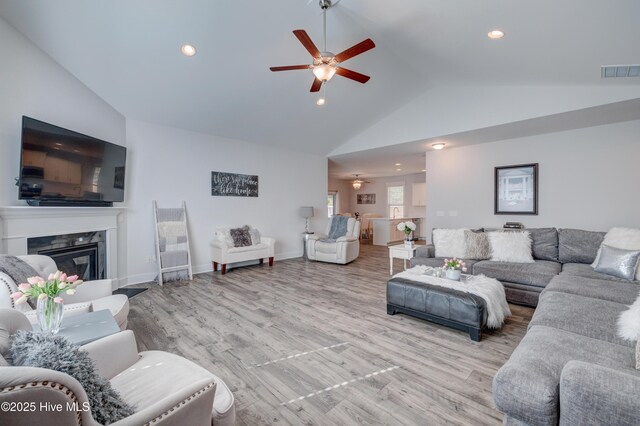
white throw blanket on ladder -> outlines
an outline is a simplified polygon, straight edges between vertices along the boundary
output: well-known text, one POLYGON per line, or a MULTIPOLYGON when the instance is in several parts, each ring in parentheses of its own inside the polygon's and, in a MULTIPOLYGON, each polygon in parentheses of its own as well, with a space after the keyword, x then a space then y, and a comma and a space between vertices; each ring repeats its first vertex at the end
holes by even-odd
POLYGON ((419 265, 397 274, 393 278, 401 278, 431 285, 443 287, 479 296, 485 301, 487 310, 487 326, 490 328, 498 328, 502 326, 506 318, 512 315, 507 301, 503 285, 498 280, 481 275, 468 276, 468 280, 460 282, 424 274, 434 269, 423 265, 419 265))

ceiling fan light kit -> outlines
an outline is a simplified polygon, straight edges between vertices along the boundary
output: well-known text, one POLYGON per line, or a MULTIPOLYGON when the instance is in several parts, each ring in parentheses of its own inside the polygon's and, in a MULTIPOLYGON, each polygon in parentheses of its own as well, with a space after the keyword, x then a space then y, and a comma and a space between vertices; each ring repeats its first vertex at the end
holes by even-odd
MULTIPOLYGON (((323 12, 323 51, 319 50, 308 35, 305 30, 300 29, 292 31, 294 34, 311 55, 313 59, 312 64, 308 65, 299 65, 271 67, 270 70, 274 72, 307 69, 311 69, 314 76, 314 80, 311 87, 310 92, 317 92, 336 74, 353 80, 363 84, 368 81, 370 77, 342 67, 338 66, 338 64, 376 47, 374 43, 370 38, 365 40, 336 55, 328 51, 326 47, 326 11, 339 1, 324 0, 320 0, 319 5, 323 12)), ((317 100, 317 105, 324 105, 325 101, 323 97, 317 100)))

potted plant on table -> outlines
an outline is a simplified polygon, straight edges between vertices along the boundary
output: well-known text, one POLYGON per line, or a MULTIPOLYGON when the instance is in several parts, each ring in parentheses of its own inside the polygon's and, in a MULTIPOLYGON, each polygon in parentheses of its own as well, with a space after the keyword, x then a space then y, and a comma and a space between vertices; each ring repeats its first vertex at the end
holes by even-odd
POLYGON ((59 331, 64 311, 64 300, 60 296, 63 292, 69 295, 73 295, 76 291, 76 287, 84 282, 76 275, 70 276, 60 271, 58 271, 49 275, 47 280, 37 276, 28 278, 28 282, 19 284, 18 291, 10 295, 16 304, 26 303, 30 297, 37 300, 36 310, 38 323, 40 327, 41 331, 50 332, 54 334, 59 331))
POLYGON ((445 273, 446 278, 452 280, 459 281, 461 276, 461 272, 466 272, 467 270, 465 262, 461 260, 454 257, 455 258, 449 259, 445 259, 444 265, 445 273))
POLYGON ((406 236, 405 237, 404 244, 406 248, 413 248, 413 242, 410 236, 412 232, 416 229, 416 225, 412 222, 410 221, 406 221, 408 222, 401 222, 397 225, 397 229, 400 231, 404 232, 406 236))

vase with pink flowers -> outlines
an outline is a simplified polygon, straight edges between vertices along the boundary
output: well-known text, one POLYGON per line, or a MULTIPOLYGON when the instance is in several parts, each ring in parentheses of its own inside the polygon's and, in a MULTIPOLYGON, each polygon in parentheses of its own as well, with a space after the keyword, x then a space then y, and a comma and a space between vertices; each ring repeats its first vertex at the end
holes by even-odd
POLYGON ((467 271, 465 262, 461 260, 454 257, 455 258, 449 259, 445 259, 444 265, 445 273, 446 278, 452 280, 459 281, 461 277, 461 273, 467 271))
POLYGON ((37 276, 28 278, 28 282, 19 284, 18 291, 10 295, 16 304, 22 304, 27 302, 29 298, 37 299, 36 313, 38 324, 41 331, 55 333, 59 331, 64 312, 64 301, 60 294, 65 293, 69 295, 75 294, 77 286, 83 283, 77 275, 69 276, 61 271, 57 271, 49 275, 47 279, 37 276))

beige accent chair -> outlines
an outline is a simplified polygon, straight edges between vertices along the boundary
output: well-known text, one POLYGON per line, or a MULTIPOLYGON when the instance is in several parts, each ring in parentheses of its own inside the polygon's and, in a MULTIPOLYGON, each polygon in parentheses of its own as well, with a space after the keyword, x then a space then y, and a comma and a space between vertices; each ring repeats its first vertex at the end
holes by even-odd
POLYGON ((346 264, 351 262, 359 256, 360 241, 359 243, 360 226, 360 222, 351 217, 347 223, 347 234, 339 238, 334 242, 320 241, 327 238, 333 218, 328 223, 324 234, 314 234, 308 235, 307 243, 307 255, 310 260, 341 264, 346 264))
MULTIPOLYGON (((208 426, 232 426, 235 422, 235 405, 233 395, 223 381, 205 369, 182 357, 161 351, 149 351, 138 353, 133 331, 127 330, 82 346, 95 362, 99 374, 108 379, 126 402, 135 406, 137 411, 131 416, 111 424, 117 426, 151 425, 208 426)), ((0 404, 15 402, 25 403, 34 402, 38 408, 41 403, 62 404, 62 408, 75 402, 80 409, 53 413, 47 410, 0 412, 0 423, 8 425, 87 426, 99 426, 90 413, 81 409, 88 400, 86 393, 77 380, 67 374, 42 368, 10 366, 11 359, 7 359, 11 336, 18 330, 28 330, 32 328, 25 315, 13 309, 0 309, 0 404)))
MULTIPOLYGON (((120 329, 125 330, 127 326, 129 309, 129 302, 126 295, 112 295, 112 279, 105 279, 85 282, 76 288, 76 293, 72 296, 66 294, 62 295, 65 305, 65 316, 91 311, 110 310, 120 329)), ((9 295, 18 291, 17 284, 7 275, 0 271, 0 308, 14 308, 24 313, 32 324, 37 323, 36 312, 28 304, 16 305, 9 295)), ((37 274, 46 279, 50 273, 55 273, 57 269, 55 261, 50 257, 42 255, 17 256, 36 270, 37 274)))

